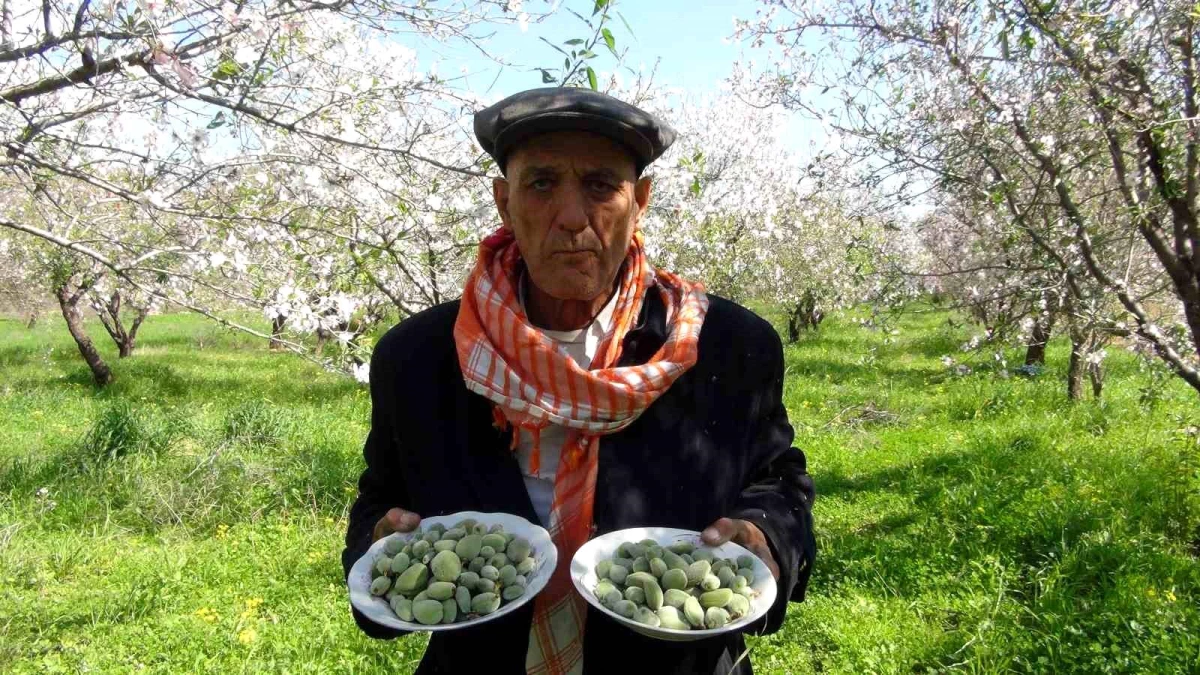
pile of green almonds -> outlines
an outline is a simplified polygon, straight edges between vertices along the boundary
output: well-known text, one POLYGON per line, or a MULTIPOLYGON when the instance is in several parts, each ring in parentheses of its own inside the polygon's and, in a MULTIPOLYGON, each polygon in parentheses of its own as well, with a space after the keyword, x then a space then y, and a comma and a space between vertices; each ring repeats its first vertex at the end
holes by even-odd
POLYGON ((601 604, 621 616, 651 626, 682 630, 695 630, 719 628, 750 613, 750 600, 755 594, 751 586, 754 580, 754 558, 745 554, 735 560, 717 558, 711 550, 696 547, 686 541, 663 547, 651 539, 638 542, 623 542, 612 558, 598 562, 595 569, 598 581, 593 593, 601 604))
POLYGON ((402 620, 427 625, 448 624, 467 621, 495 612, 501 605, 518 599, 525 593, 528 577, 537 567, 537 562, 528 540, 503 531, 500 525, 487 526, 468 518, 448 529, 440 524, 433 524, 426 531, 416 530, 407 541, 398 537, 389 539, 372 569, 371 594, 386 598, 393 612, 402 620))

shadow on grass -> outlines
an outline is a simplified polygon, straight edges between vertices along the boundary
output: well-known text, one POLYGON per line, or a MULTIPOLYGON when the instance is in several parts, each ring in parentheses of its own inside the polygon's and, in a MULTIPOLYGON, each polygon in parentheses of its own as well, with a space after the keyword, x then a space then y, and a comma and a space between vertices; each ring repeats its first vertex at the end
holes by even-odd
POLYGON ((361 448, 357 445, 349 449, 325 442, 318 441, 297 450, 281 473, 280 482, 289 494, 314 511, 326 515, 335 515, 341 512, 351 497, 357 493, 357 481, 361 472, 360 464, 361 448))
POLYGON ((219 399, 231 400, 267 398, 276 401, 298 401, 309 397, 319 400, 330 400, 354 394, 360 386, 348 378, 319 377, 288 364, 277 373, 267 369, 259 369, 240 375, 228 375, 229 361, 199 353, 188 354, 187 368, 194 372, 184 373, 172 365, 156 360, 125 360, 114 366, 115 382, 107 388, 97 388, 88 369, 84 367, 69 368, 63 377, 51 378, 36 374, 12 380, 13 387, 28 394, 60 392, 64 385, 76 385, 92 392, 97 398, 142 397, 160 404, 169 403, 181 404, 219 399))
MULTIPOLYGON (((1061 635, 1081 629, 1095 640, 1121 642, 1131 637, 1130 616, 1146 617, 1146 585, 1170 583, 1182 602, 1192 602, 1200 593, 1200 570, 1184 556, 1165 555, 1161 547, 1175 507, 1168 498, 1157 504, 1123 488, 1128 485, 1164 485, 1170 466, 1130 465, 1121 476, 1103 475, 1106 464, 1090 464, 1087 446, 1080 446, 1078 456, 1055 448, 1052 433, 1035 428, 1002 430, 993 427, 973 435, 965 445, 910 462, 860 474, 833 468, 815 476, 818 497, 816 519, 821 547, 811 584, 820 595, 837 596, 839 586, 929 605, 927 610, 944 615, 945 631, 957 631, 960 618, 970 633, 984 621, 1003 623, 1016 634, 1061 635), (842 504, 874 503, 878 497, 903 500, 903 508, 863 524, 862 516, 835 531, 821 530, 822 498, 842 504), (969 615, 955 618, 956 598, 995 595, 999 590, 1022 605, 997 616, 969 615)), ((1020 658, 1025 665, 1040 663, 1092 670, 1096 662, 1084 651, 1088 643, 1057 646, 1035 638, 1004 652, 1004 659, 1020 658)), ((919 657, 919 670, 942 667, 972 657, 968 636, 963 633, 933 645, 919 657)), ((1171 631, 1154 634, 1160 645, 1136 641, 1130 645, 1151 658, 1154 648, 1175 654, 1176 663, 1185 640, 1171 631)))
MULTIPOLYGON (((1047 474, 1030 471, 1041 463, 1048 449, 1046 439, 1035 434, 1015 432, 996 439, 978 440, 976 449, 943 452, 917 461, 855 476, 836 470, 816 476, 817 503, 830 498, 853 502, 870 493, 901 493, 911 505, 902 515, 893 515, 850 532, 825 533, 825 566, 830 572, 868 584, 884 580, 889 589, 903 596, 920 594, 930 579, 956 575, 967 561, 985 553, 1035 566, 1046 561, 1048 554, 1099 524, 1097 513, 1086 505, 1066 506, 1039 527, 1035 515, 1018 512, 1042 487, 1047 474)), ((820 563, 814 573, 820 578, 820 563)))
POLYGON ((361 470, 361 444, 305 433, 298 436, 288 433, 295 421, 285 408, 250 403, 231 410, 220 439, 196 436, 185 420, 179 423, 177 410, 134 416, 112 434, 96 434, 99 421, 88 434, 56 451, 20 456, 0 462, 0 503, 7 497, 12 505, 31 513, 42 510, 37 519, 46 528, 86 529, 94 524, 97 509, 103 507, 105 523, 151 537, 184 523, 192 530, 208 531, 221 522, 251 522, 265 514, 297 509, 335 518, 345 510, 361 470), (120 452, 111 451, 108 445, 121 440, 129 447, 120 452), (58 503, 46 510, 49 498, 58 503))
POLYGON ((0 367, 8 367, 17 368, 45 360, 56 365, 68 367, 76 364, 83 365, 79 352, 73 349, 69 351, 59 345, 37 344, 18 344, 0 344, 0 367))
POLYGON ((944 375, 944 369, 918 366, 898 367, 889 365, 886 359, 880 359, 870 364, 848 362, 824 358, 812 358, 797 354, 788 354, 785 363, 787 375, 805 378, 823 378, 828 374, 831 382, 839 384, 860 384, 885 383, 893 387, 917 390, 927 386, 934 380, 944 375))
MULTIPOLYGON (((140 349, 179 349, 189 352, 193 351, 202 352, 209 349, 214 349, 239 352, 270 353, 267 340, 254 335, 230 329, 226 329, 216 324, 201 324, 193 330, 187 330, 177 327, 160 327, 158 331, 144 336, 139 341, 140 349)), ((310 342, 316 343, 314 337, 310 342)))

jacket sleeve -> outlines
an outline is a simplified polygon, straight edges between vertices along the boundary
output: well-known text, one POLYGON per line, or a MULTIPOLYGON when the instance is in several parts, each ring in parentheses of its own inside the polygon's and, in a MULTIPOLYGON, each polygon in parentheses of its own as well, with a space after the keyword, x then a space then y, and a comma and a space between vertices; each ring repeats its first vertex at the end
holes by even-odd
POLYGON ((760 528, 768 541, 771 552, 780 569, 777 599, 765 617, 747 629, 752 633, 767 634, 777 632, 785 620, 788 602, 803 602, 816 553, 816 544, 813 530, 812 507, 815 496, 814 482, 807 472, 806 457, 803 451, 792 446, 794 431, 788 420, 783 401, 784 362, 782 344, 775 330, 769 330, 766 340, 768 358, 756 426, 751 437, 753 462, 746 482, 729 517, 750 521, 760 528))
MULTIPOLYGON (((409 501, 401 475, 399 450, 396 436, 393 432, 393 411, 397 410, 395 398, 395 369, 390 355, 396 353, 381 341, 372 354, 370 374, 370 386, 372 406, 371 425, 363 450, 366 467, 358 481, 359 493, 350 511, 342 560, 346 580, 354 563, 365 554, 371 545, 374 526, 391 507, 404 507, 409 501)), ((372 638, 391 639, 408 633, 379 625, 365 618, 358 610, 351 607, 354 619, 362 631, 372 638)))

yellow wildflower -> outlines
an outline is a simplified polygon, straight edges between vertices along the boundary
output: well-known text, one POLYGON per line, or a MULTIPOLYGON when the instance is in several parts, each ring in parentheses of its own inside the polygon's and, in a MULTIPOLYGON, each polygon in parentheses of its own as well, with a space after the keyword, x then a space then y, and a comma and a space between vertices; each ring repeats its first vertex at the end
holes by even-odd
POLYGON ((248 627, 239 632, 238 637, 239 642, 244 645, 249 645, 257 639, 257 631, 252 627, 248 627))
POLYGON ((263 603, 262 598, 254 597, 255 598, 250 598, 245 601, 245 610, 241 613, 240 618, 243 622, 252 619, 256 615, 258 607, 263 603))

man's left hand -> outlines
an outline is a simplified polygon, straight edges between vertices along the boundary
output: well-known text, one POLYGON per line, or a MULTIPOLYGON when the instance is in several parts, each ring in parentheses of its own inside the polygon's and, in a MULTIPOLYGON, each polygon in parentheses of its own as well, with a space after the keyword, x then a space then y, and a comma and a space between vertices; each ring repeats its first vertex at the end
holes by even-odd
POLYGON ((702 540, 706 545, 715 546, 731 541, 744 547, 762 559, 774 577, 778 581, 780 574, 778 565, 772 555, 766 538, 762 531, 754 524, 746 520, 726 518, 720 518, 702 532, 702 540))

